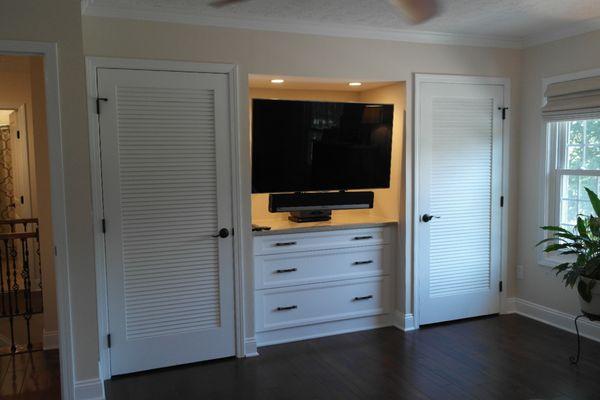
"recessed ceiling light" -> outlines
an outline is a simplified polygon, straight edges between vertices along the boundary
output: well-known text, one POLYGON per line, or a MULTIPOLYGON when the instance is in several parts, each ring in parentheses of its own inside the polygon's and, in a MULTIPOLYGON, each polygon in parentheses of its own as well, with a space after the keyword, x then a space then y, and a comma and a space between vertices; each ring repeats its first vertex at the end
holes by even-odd
POLYGON ((279 84, 284 83, 284 80, 282 79, 272 79, 270 82, 274 84, 279 84))
POLYGON ((351 82, 350 81, 349 86, 360 86, 363 84, 360 82, 351 82))

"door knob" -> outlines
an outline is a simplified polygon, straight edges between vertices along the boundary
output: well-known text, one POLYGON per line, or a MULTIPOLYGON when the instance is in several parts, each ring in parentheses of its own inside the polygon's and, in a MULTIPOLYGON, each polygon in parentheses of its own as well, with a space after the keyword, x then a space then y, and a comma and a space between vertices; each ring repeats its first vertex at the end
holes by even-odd
POLYGON ((227 238, 229 235, 229 231, 227 228, 223 228, 219 230, 219 231, 216 235, 212 235, 212 237, 217 238, 227 238))
POLYGON ((430 221, 435 218, 438 219, 441 217, 439 216, 435 216, 427 214, 424 214, 421 218, 422 222, 424 222, 426 223, 430 221))

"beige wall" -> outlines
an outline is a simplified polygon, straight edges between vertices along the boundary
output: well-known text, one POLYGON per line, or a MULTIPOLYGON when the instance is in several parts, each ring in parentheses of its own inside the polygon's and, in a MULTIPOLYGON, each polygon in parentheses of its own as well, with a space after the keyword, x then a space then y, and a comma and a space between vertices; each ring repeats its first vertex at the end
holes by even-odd
POLYGON ((81 6, 79 0, 58 0, 52 1, 21 0, 0 2, 0 39, 51 42, 58 43, 62 145, 67 208, 68 243, 70 268, 69 275, 70 283, 72 332, 76 381, 98 377, 98 342, 96 324, 95 281, 93 244, 92 237, 89 157, 86 112, 86 101, 81 26, 81 6))
POLYGON ((522 91, 522 113, 520 157, 519 198, 518 240, 519 244, 518 263, 525 267, 525 279, 517 281, 517 293, 520 298, 571 314, 580 314, 576 291, 565 288, 550 267, 540 266, 537 261, 537 252, 534 247, 539 238, 539 211, 542 206, 542 159, 545 150, 542 145, 542 120, 540 114, 540 108, 542 104, 542 79, 548 77, 569 73, 600 68, 600 31, 582 35, 526 49, 523 56, 522 91))

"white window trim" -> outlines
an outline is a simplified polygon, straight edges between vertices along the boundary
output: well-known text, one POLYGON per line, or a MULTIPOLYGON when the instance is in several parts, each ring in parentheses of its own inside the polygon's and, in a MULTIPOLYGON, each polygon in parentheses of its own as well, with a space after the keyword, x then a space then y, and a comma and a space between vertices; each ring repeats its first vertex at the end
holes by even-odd
MULTIPOLYGON (((557 159, 557 144, 552 135, 548 125, 548 121, 542 118, 541 122, 542 144, 544 151, 544 156, 541 161, 541 193, 539 226, 551 225, 557 223, 559 218, 558 212, 559 208, 557 204, 556 194, 559 189, 559 184, 560 174, 555 173, 556 169, 550 164, 557 159), (550 213, 554 213, 553 219, 550 218, 550 213)), ((556 83, 600 76, 600 69, 594 69, 574 73, 564 74, 542 79, 542 106, 546 104, 547 99, 544 95, 549 85, 556 83)), ((539 265, 549 267, 553 267, 564 261, 567 258, 554 254, 545 254, 541 246, 537 248, 538 255, 537 260, 539 265)), ((538 241, 547 237, 546 233, 539 228, 538 241)))

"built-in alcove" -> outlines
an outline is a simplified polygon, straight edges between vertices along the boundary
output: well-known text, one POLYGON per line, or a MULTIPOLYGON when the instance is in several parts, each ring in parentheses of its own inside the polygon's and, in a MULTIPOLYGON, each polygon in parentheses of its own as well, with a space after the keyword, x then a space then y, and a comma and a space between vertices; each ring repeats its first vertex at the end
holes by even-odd
MULTIPOLYGON (((364 222, 395 222, 403 220, 404 200, 403 158, 405 105, 406 101, 406 82, 374 81, 362 81, 360 86, 349 86, 350 80, 310 78, 264 75, 249 75, 249 98, 250 120, 252 120, 252 99, 270 99, 371 103, 394 104, 394 111, 390 187, 386 189, 374 189, 375 196, 373 209, 363 210, 339 210, 333 212, 333 217, 329 224, 354 224, 364 222), (284 83, 271 83, 271 79, 282 78, 284 83)), ((252 194, 252 221, 256 224, 274 227, 287 227, 287 213, 270 213, 268 209, 268 194, 252 194)))

